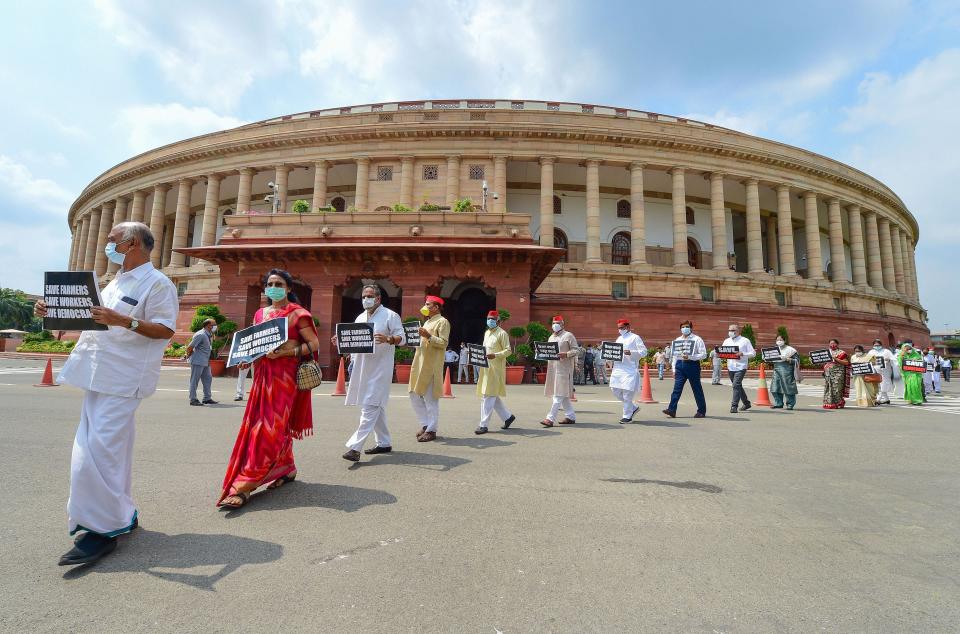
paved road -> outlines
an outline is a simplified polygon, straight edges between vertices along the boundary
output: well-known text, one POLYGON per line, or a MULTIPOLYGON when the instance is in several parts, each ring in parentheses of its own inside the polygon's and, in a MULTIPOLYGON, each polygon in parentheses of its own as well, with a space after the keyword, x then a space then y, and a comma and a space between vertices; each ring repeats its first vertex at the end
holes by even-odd
MULTIPOLYGON (((960 628, 960 464, 960 419, 942 408, 826 412, 808 395, 794 413, 755 409, 741 416, 727 413, 728 387, 706 386, 712 418, 694 420, 692 402, 681 403, 681 418, 666 420, 655 406, 645 406, 636 424, 618 425, 618 406, 605 388, 580 388, 579 423, 573 428, 540 429, 546 403, 536 385, 512 388, 508 402, 519 417, 516 430, 473 436, 478 404, 469 386, 453 388, 457 399, 442 401, 441 442, 416 444, 415 424, 403 390, 395 387, 389 413, 396 452, 351 466, 339 457, 358 415, 322 386, 314 398, 317 435, 295 445, 301 479, 278 491, 257 495, 243 511, 224 513, 213 507, 241 416, 228 379, 214 381, 222 405, 195 409, 186 404, 186 370, 164 368, 160 391, 139 409, 134 488, 144 526, 97 566, 68 570, 54 564, 69 546, 64 515, 71 443, 82 393, 70 387, 35 389, 41 362, 0 360, 0 463, 4 468, 0 553, 0 632, 124 631, 226 632, 247 631, 574 632, 597 631, 771 632, 956 631, 960 628)), ((654 396, 663 402, 669 383, 654 381, 654 396)))

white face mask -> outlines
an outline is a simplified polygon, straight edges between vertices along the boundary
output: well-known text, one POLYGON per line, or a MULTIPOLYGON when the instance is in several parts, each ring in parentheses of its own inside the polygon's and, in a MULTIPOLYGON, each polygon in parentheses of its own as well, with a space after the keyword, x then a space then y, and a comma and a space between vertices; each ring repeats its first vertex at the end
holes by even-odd
POLYGON ((211 329, 211 333, 216 333, 217 331, 217 327, 215 324, 211 329))
POLYGON ((734 338, 737 337, 737 332, 735 331, 728 331, 728 335, 730 338, 734 338))
POLYGON ((562 325, 558 323, 554 323, 553 325, 552 323, 552 329, 555 333, 560 331, 564 329, 562 325))
POLYGON ((376 305, 377 301, 375 297, 362 297, 362 306, 366 309, 372 308, 376 305))
POLYGON ((625 328, 621 328, 620 327, 619 332, 621 336, 625 336, 629 331, 629 330, 625 328))
POLYGON ((785 343, 784 340, 777 340, 776 343, 776 345, 780 347, 784 346, 785 343))

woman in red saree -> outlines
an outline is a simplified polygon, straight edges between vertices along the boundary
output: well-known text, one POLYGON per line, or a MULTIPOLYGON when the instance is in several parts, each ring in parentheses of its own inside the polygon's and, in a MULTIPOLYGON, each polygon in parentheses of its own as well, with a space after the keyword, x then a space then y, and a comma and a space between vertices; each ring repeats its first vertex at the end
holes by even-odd
POLYGON ((823 409, 842 409, 845 405, 845 399, 849 397, 851 372, 849 355, 839 348, 839 343, 837 339, 831 339, 829 343, 829 350, 833 361, 824 365, 824 386, 823 409))
POLYGON ((265 289, 270 305, 258 310, 254 317, 254 324, 280 317, 288 317, 288 341, 276 350, 256 360, 253 383, 243 420, 230 460, 217 506, 237 509, 247 503, 251 492, 268 483, 271 490, 294 480, 297 473, 292 450, 293 439, 312 434, 311 392, 298 390, 295 376, 301 357, 317 352, 319 346, 318 335, 310 313, 295 302, 296 298, 291 291, 292 278, 285 270, 273 269, 265 277, 265 289))

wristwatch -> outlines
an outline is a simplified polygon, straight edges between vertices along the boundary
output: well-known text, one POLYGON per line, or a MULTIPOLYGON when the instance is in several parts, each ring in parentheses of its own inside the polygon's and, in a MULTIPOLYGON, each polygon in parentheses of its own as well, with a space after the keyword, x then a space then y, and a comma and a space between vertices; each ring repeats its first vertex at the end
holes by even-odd
POLYGON ((135 331, 137 330, 140 324, 140 322, 136 319, 131 319, 131 321, 128 327, 130 330, 135 331))

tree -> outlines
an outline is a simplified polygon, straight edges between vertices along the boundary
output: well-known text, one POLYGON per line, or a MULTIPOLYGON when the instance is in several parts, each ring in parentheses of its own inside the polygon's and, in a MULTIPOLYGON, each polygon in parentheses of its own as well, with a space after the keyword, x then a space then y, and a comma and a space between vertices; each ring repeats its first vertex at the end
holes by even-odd
POLYGON ((751 342, 752 346, 756 347, 756 337, 753 328, 751 324, 747 323, 743 327, 741 331, 741 335, 746 338, 751 342))
POLYGON ((777 335, 783 339, 786 344, 789 344, 789 337, 787 329, 785 326, 782 325, 777 327, 777 335))
POLYGON ((310 205, 306 200, 298 199, 293 203, 292 210, 295 213, 308 213, 310 209, 310 205))
POLYGON ((33 305, 23 291, 3 287, 0 291, 0 329, 12 328, 22 330, 29 330, 33 320, 33 305))

